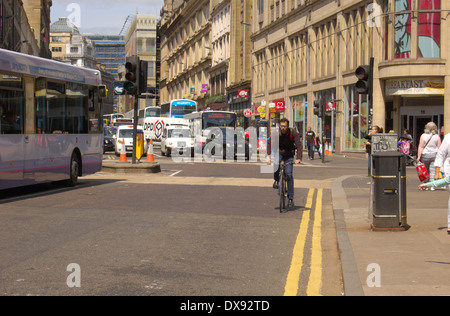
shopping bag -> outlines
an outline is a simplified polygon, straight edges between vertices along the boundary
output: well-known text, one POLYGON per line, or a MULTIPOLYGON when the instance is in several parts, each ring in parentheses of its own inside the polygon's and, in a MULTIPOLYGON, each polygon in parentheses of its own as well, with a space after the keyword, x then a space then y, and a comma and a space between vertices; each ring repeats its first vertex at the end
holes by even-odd
POLYGON ((418 163, 416 167, 416 168, 418 175, 420 181, 423 182, 429 179, 429 175, 427 170, 424 164, 422 163, 418 163))

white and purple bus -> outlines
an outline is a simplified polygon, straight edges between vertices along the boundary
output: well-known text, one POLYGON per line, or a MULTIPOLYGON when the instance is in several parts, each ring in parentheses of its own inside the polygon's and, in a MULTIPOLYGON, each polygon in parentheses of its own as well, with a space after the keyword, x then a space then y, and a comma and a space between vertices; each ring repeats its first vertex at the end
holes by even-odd
POLYGON ((69 186, 77 185, 78 177, 100 171, 102 166, 103 141, 100 91, 101 76, 99 71, 74 66, 51 60, 0 49, 0 189, 4 189, 47 182, 65 180, 69 186))

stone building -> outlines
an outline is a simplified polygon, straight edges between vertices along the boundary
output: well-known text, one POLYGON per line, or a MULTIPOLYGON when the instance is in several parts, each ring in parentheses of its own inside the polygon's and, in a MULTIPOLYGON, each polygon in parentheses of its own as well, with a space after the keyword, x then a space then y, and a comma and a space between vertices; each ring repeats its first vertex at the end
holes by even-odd
POLYGON ((329 142, 337 153, 365 153, 365 136, 372 125, 382 126, 386 132, 390 130, 400 133, 405 129, 409 129, 417 143, 427 121, 434 121, 440 128, 445 126, 448 133, 450 124, 450 70, 449 55, 450 23, 447 18, 450 2, 445 0, 379 0, 375 1, 337 0, 253 0, 253 22, 252 101, 254 107, 261 107, 273 126, 284 116, 303 133, 310 125, 317 133, 324 129, 324 142, 329 142), (355 70, 360 65, 369 65, 372 57, 374 62, 373 101, 368 103, 368 94, 358 94, 355 90, 355 70), (314 115, 314 101, 325 102, 327 109, 324 120, 314 115))

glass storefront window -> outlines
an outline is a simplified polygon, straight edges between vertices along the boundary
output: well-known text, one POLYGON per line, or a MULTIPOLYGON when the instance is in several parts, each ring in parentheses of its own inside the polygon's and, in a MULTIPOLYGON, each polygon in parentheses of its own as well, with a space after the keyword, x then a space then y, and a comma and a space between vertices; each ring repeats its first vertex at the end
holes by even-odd
POLYGON ((345 86, 344 113, 344 151, 365 151, 365 145, 366 139, 364 138, 368 132, 368 112, 367 94, 359 94, 355 92, 354 85, 345 86))
POLYGON ((307 96, 308 95, 305 94, 297 96, 291 98, 291 107, 293 115, 294 126, 298 129, 300 135, 304 143, 304 148, 306 148, 306 141, 304 135, 306 131, 307 119, 307 110, 306 112, 307 106, 307 96))

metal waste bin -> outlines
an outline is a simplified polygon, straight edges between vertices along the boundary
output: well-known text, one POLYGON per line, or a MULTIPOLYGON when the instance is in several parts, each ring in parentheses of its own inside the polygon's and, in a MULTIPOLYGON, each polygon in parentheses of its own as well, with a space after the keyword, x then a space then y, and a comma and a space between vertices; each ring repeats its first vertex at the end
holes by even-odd
POLYGON ((373 169, 372 173, 373 215, 373 222, 372 227, 375 229, 379 228, 394 229, 406 229, 407 224, 406 221, 407 217, 406 210, 406 158, 402 153, 396 152, 377 152, 372 155, 372 163, 373 169))

